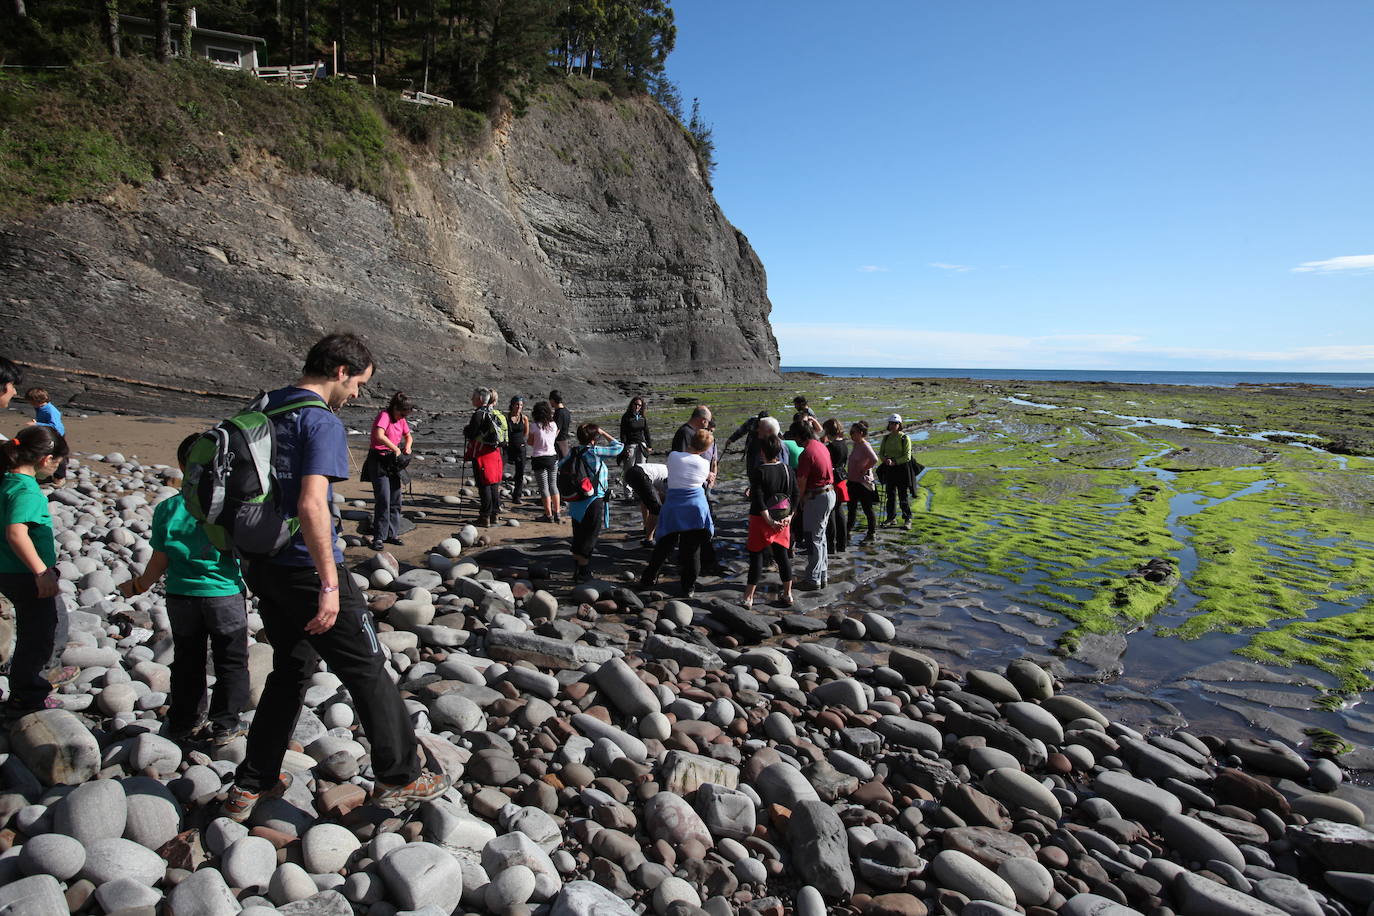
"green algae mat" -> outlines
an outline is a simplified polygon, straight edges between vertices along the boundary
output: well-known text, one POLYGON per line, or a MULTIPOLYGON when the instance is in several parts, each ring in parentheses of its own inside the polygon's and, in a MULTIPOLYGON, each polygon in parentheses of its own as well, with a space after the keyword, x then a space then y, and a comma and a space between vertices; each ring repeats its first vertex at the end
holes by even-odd
POLYGON ((790 375, 783 386, 696 386, 652 406, 666 437, 696 399, 714 406, 722 440, 748 415, 766 406, 787 425, 792 394, 803 393, 820 418, 867 419, 876 431, 891 410, 903 414, 925 471, 908 539, 960 569, 1000 578, 1026 603, 1062 616, 1068 623, 1057 650, 1070 654, 1083 634, 1151 629, 1162 639, 1192 639, 1213 631, 1242 634, 1241 655, 1272 666, 1310 665, 1329 674, 1334 684, 1318 702, 1332 708, 1374 683, 1374 611, 1367 593, 1374 574, 1374 399, 1369 391, 1302 387, 1214 388, 1077 383, 848 379, 790 375))

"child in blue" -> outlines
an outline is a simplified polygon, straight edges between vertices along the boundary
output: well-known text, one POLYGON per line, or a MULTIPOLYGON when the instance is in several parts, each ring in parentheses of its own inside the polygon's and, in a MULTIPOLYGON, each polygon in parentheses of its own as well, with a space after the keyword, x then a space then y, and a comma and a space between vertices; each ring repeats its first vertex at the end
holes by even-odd
POLYGON ((16 643, 9 677, 10 693, 5 702, 4 717, 11 720, 33 711, 61 706, 57 699, 50 696, 54 680, 68 680, 78 673, 74 668, 59 672, 60 677, 43 676, 66 645, 67 613, 55 570, 56 550, 47 498, 40 489, 36 477, 50 474, 68 451, 64 439, 48 426, 30 425, 0 447, 0 592, 13 604, 16 624, 16 643))
MULTIPOLYGON (((60 411, 51 403, 48 391, 40 387, 31 387, 25 393, 25 399, 34 408, 35 418, 30 425, 49 426, 61 436, 67 436, 60 411)), ((62 486, 67 476, 67 459, 63 457, 51 474, 55 486, 62 486)))
POLYGON ((51 403, 49 393, 41 387, 32 387, 25 392, 25 399, 34 408, 35 418, 33 423, 53 428, 59 435, 66 436, 65 428, 60 411, 51 403))
MULTIPOLYGON (((152 556, 144 571, 119 587, 126 598, 144 592, 166 576, 167 605, 175 651, 171 666, 171 691, 166 736, 179 741, 190 737, 198 726, 200 708, 206 694, 206 646, 209 642, 216 680, 208 708, 208 737, 212 745, 221 746, 246 731, 239 718, 249 701, 247 606, 238 560, 231 554, 223 553, 211 544, 200 525, 185 508, 183 496, 179 492, 155 506, 151 536, 152 556)), ((191 434, 179 445, 177 456, 182 471, 199 434, 191 434)))

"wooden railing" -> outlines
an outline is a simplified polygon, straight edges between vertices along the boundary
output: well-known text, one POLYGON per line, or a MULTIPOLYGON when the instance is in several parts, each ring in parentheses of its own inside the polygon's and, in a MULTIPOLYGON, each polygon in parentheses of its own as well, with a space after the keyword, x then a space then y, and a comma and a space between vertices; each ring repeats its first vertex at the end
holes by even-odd
POLYGON ((415 90, 406 89, 401 92, 401 100, 417 104, 447 107, 453 107, 453 102, 446 98, 415 90))
POLYGON ((293 66, 259 67, 255 70, 255 75, 264 80, 285 82, 298 88, 304 88, 315 76, 317 68, 313 63, 293 66))

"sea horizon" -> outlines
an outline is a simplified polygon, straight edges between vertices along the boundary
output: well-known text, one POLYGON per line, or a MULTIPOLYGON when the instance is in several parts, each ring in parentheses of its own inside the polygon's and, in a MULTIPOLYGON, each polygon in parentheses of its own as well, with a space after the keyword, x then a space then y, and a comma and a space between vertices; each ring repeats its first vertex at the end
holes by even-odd
POLYGON ((960 378, 1002 381, 1049 381, 1173 385, 1199 387, 1235 387, 1243 385, 1309 385, 1344 388, 1374 388, 1374 372, 1290 372, 1268 371, 1036 369, 887 367, 788 366, 780 366, 782 372, 809 372, 831 377, 904 378, 960 378))

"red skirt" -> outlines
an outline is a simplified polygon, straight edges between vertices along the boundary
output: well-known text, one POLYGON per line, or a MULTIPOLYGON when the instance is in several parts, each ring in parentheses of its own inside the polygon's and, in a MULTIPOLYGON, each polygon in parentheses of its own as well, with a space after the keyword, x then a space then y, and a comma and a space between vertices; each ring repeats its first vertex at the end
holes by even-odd
POLYGON ((750 552, 762 552, 771 544, 777 544, 785 548, 790 547, 790 525, 782 527, 775 531, 767 524, 762 516, 750 514, 749 519, 746 548, 750 552))
POLYGON ((836 496, 836 503, 844 503, 849 501, 848 486, 847 480, 838 480, 838 478, 833 485, 836 496))
POLYGON ((500 449, 493 446, 479 446, 478 453, 474 459, 475 474, 478 485, 487 485, 501 482, 503 475, 503 463, 500 449))

